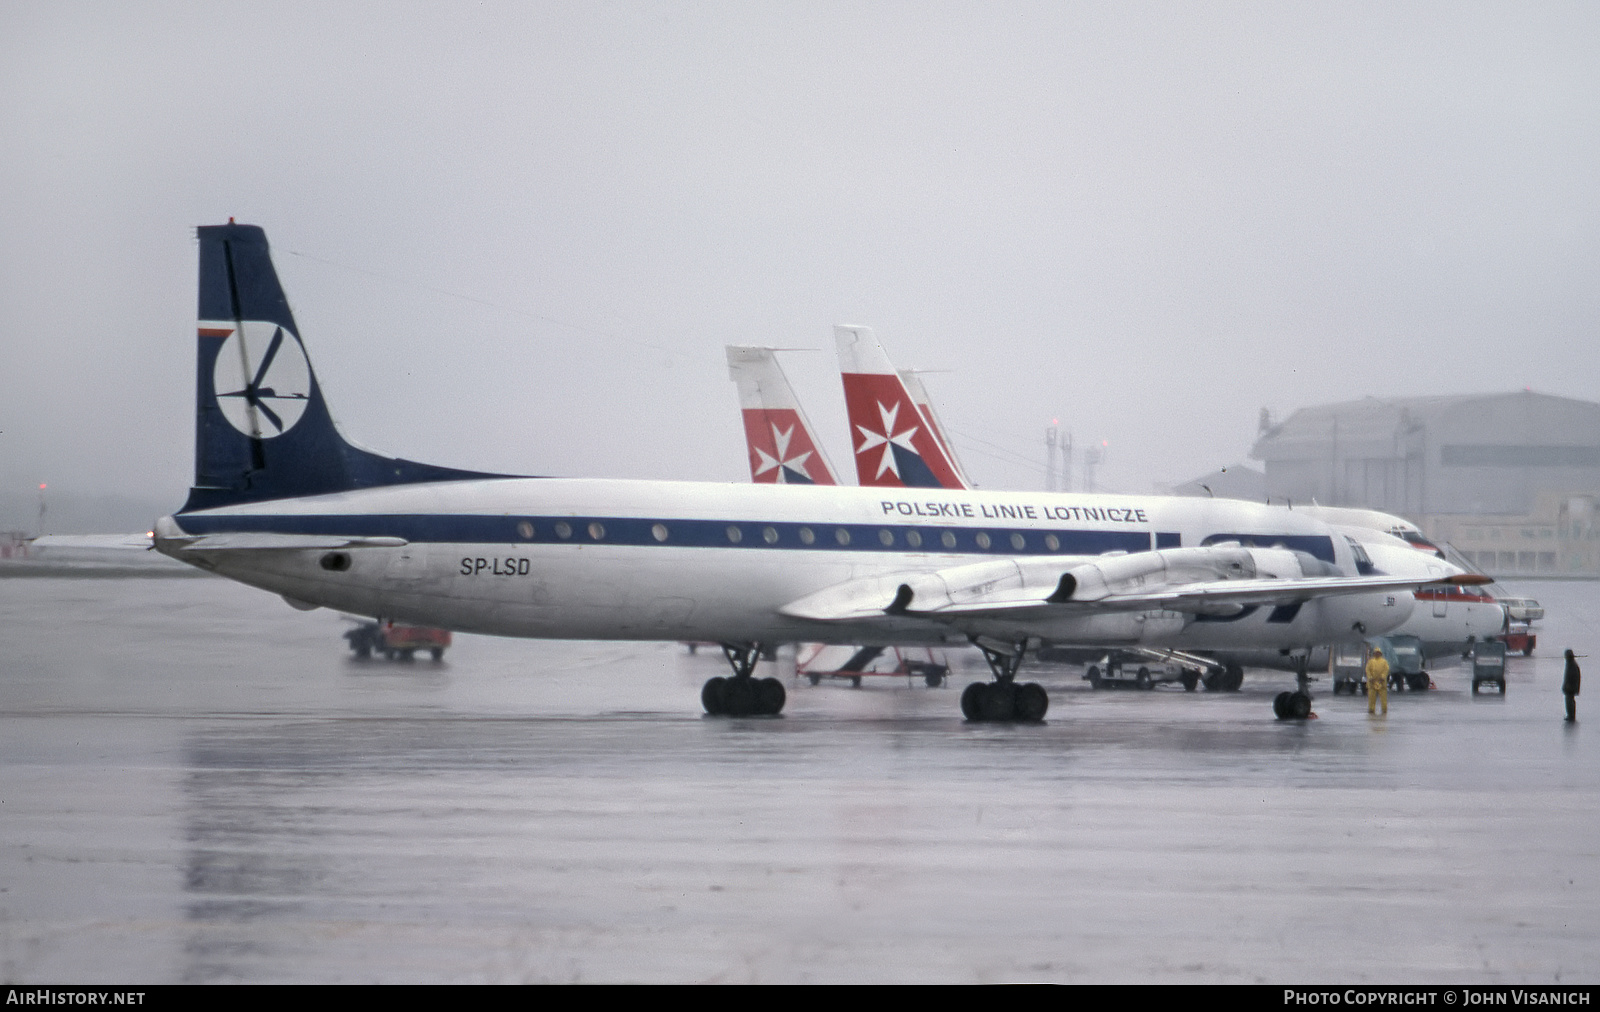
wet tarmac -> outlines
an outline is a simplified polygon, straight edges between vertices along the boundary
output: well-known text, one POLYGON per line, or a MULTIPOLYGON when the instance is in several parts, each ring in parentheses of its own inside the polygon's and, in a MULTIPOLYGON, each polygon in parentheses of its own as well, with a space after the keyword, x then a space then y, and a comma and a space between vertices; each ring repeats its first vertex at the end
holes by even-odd
POLYGON ((1436 691, 1393 694, 1388 718, 1368 718, 1363 700, 1320 693, 1314 722, 1275 722, 1270 702, 1290 676, 1253 670, 1240 693, 1089 691, 1074 669, 1032 669, 1053 696, 1044 726, 971 726, 958 716, 959 677, 943 690, 883 677, 860 687, 793 682, 782 719, 706 719, 697 692, 723 661, 670 644, 543 643, 460 636, 441 663, 355 662, 344 649, 338 615, 293 612, 274 597, 220 580, 0 578, 0 978, 6 983, 694 981, 886 981, 1595 983, 1600 970, 1600 701, 1581 700, 1578 725, 1561 721, 1560 648, 1571 645, 1600 673, 1600 583, 1521 582, 1515 589, 1547 605, 1538 654, 1512 660, 1508 694, 1473 697, 1463 667, 1435 672, 1436 691))

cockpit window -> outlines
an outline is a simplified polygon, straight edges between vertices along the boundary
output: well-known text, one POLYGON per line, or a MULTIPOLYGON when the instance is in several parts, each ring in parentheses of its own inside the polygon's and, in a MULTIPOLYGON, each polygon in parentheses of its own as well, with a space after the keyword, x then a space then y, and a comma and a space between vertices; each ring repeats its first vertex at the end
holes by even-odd
POLYGON ((1355 561, 1358 574, 1362 576, 1378 575, 1378 571, 1360 543, 1353 538, 1345 536, 1355 561))
POLYGON ((1413 546, 1430 552, 1441 558, 1445 558, 1445 553, 1418 531, 1405 530, 1397 532, 1398 536, 1413 546))

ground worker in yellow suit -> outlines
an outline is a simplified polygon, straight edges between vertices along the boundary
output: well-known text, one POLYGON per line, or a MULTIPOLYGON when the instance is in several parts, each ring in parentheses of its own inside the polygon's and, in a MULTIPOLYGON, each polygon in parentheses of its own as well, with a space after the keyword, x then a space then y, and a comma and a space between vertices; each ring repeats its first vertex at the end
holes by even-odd
POLYGON ((1380 649, 1375 648, 1365 668, 1369 714, 1374 714, 1376 701, 1381 697, 1383 714, 1387 715, 1388 697, 1388 683, 1390 668, 1380 649))

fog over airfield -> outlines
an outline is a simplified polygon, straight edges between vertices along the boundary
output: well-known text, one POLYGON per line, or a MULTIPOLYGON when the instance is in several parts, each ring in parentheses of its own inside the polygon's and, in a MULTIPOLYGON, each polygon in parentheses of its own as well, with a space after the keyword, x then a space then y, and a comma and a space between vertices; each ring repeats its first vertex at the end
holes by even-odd
POLYGON ((530 4, 49 3, 0 6, 0 528, 30 525, 39 481, 63 496, 117 493, 176 508, 191 477, 196 248, 191 227, 235 219, 264 226, 320 380, 345 433, 372 448, 434 463, 521 473, 743 481, 748 475, 724 343, 818 348, 785 361, 838 466, 851 469, 830 325, 871 324, 899 366, 948 370, 927 380, 973 477, 986 488, 1042 488, 1042 431, 1054 417, 1083 444, 1109 440, 1101 487, 1137 493, 1245 459, 1263 406, 1280 415, 1323 400, 1519 389, 1600 399, 1600 8, 1592 4, 530 4))

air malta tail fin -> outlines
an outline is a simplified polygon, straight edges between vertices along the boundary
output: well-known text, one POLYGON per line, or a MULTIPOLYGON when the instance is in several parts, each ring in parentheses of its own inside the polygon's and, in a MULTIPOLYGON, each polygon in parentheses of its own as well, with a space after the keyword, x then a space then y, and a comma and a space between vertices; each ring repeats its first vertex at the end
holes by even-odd
POLYGON ((348 443, 334 425, 278 279, 262 228, 232 224, 200 227, 195 475, 186 510, 387 485, 499 476, 434 466, 381 456, 348 443))
POLYGON ((795 483, 829 485, 838 484, 833 470, 815 438, 815 434, 774 354, 774 348, 726 346, 730 377, 737 385, 747 443, 752 480, 758 483, 795 483))
POLYGON ((942 421, 936 413, 929 394, 916 370, 899 370, 899 374, 925 423, 955 470, 962 487, 971 488, 971 482, 945 431, 942 421))
POLYGON ((869 327, 841 325, 834 327, 859 482, 862 486, 964 489, 968 486, 944 445, 918 407, 901 376, 895 370, 869 327))

